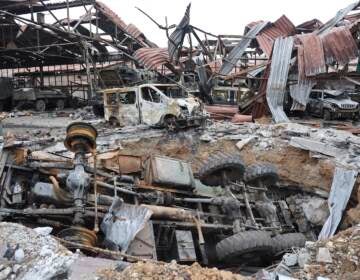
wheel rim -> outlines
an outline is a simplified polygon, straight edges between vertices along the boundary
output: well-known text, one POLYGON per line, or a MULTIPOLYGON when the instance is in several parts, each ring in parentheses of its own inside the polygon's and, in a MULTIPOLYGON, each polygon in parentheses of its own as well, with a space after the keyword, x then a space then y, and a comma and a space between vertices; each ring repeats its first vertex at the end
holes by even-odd
POLYGON ((57 106, 56 104, 57 109, 62 110, 64 109, 64 101, 63 100, 59 100, 58 102, 57 100, 57 106))
POLYGON ((171 131, 175 131, 177 127, 176 124, 176 120, 173 116, 172 118, 168 118, 166 121, 165 125, 166 125, 167 130, 171 131))
POLYGON ((36 105, 36 109, 41 112, 45 111, 46 107, 46 105, 44 101, 40 100, 38 101, 37 101, 36 105))

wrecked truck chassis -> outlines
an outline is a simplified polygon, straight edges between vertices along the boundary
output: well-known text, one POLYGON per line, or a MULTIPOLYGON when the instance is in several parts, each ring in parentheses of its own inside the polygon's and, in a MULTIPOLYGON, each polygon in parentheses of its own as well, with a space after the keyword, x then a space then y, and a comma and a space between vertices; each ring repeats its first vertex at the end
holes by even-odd
MULTIPOLYGON (((193 191, 177 190, 171 187, 157 186, 148 186, 144 184, 134 185, 135 184, 122 183, 120 179, 117 184, 116 191, 127 203, 131 203, 134 199, 138 201, 142 207, 148 207, 153 213, 151 220, 149 222, 152 226, 154 231, 154 235, 157 240, 154 244, 154 249, 157 253, 157 258, 163 260, 170 260, 166 256, 177 247, 178 241, 170 238, 178 231, 186 231, 191 233, 192 239, 188 239, 194 254, 191 261, 198 261, 204 263, 203 259, 196 250, 198 242, 198 237, 199 231, 193 217, 200 219, 201 230, 207 247, 221 240, 221 235, 230 236, 234 233, 233 217, 230 217, 228 213, 223 212, 221 204, 217 201, 217 197, 211 194, 213 188, 203 187, 197 191, 203 192, 201 196, 195 195, 193 191), (148 192, 149 188, 163 189, 165 193, 153 192, 148 192), (168 239, 169 244, 161 244, 162 238, 168 239), (158 202, 163 199, 162 196, 166 196, 167 202, 158 202), (208 191, 210 193, 206 197, 204 191, 208 191), (170 190, 172 190, 172 195, 168 195, 170 190), (209 207, 214 209, 206 211, 209 207)), ((3 218, 42 225, 48 225, 59 228, 67 227, 71 227, 73 216, 79 210, 73 207, 65 208, 56 208, 52 209, 53 206, 46 205, 40 206, 49 208, 29 209, 30 208, 21 209, 1 208, 0 213, 3 218)), ((98 182, 99 187, 98 202, 98 211, 97 215, 99 219, 103 219, 113 199, 114 193, 108 193, 109 189, 114 190, 114 186, 103 182, 98 182)), ((91 228, 95 215, 94 207, 88 207, 94 204, 94 198, 93 194, 89 194, 86 204, 87 206, 82 209, 86 227, 91 228)), ((261 228, 245 223, 241 223, 242 230, 261 230, 270 232, 275 231, 280 231, 280 227, 262 226, 261 228)), ((246 204, 244 201, 239 205, 244 213, 246 217, 246 204)), ((255 210, 256 208, 256 201, 252 200, 250 195, 250 207, 255 210)), ((208 257, 209 262, 215 264, 219 264, 219 260, 208 257)), ((261 223, 262 218, 257 214, 255 217, 258 223, 261 223)), ((37 205, 47 201, 39 198, 37 205)), ((287 232, 294 232, 293 228, 289 227, 287 232)), ((179 261, 190 261, 177 257, 179 261)), ((139 255, 139 251, 136 251, 132 254, 139 255)), ((281 229, 286 233, 286 229, 281 229)), ((71 204, 71 200, 67 203, 71 204)))
MULTIPOLYGON (((54 227, 54 234, 68 241, 115 250, 122 250, 128 254, 146 258, 168 261, 175 259, 182 263, 197 261, 203 264, 220 266, 240 262, 243 253, 254 253, 254 263, 262 256, 272 256, 276 253, 270 242, 288 234, 296 234, 301 223, 304 230, 297 237, 311 234, 315 229, 307 224, 303 216, 296 214, 298 210, 289 204, 286 198, 300 193, 274 186, 277 175, 273 169, 266 169, 259 164, 256 169, 250 166, 247 170, 257 170, 257 173, 241 174, 244 167, 240 158, 236 155, 216 156, 217 162, 211 160, 194 179, 190 164, 179 160, 163 157, 152 157, 145 159, 141 165, 141 174, 134 170, 137 175, 115 175, 89 165, 82 156, 83 151, 93 151, 95 134, 90 127, 77 124, 68 130, 66 146, 76 153, 80 153, 71 164, 39 162, 29 155, 23 166, 5 165, 5 177, 0 178, 2 183, 0 216, 6 220, 18 221, 32 226, 45 225, 54 227), (125 249, 112 238, 111 227, 126 227, 127 221, 132 223, 141 222, 143 225, 125 249), (69 179, 79 164, 83 173, 90 179, 84 188, 76 179, 69 184, 69 179), (141 211, 150 215, 148 219, 127 215, 141 211), (115 201, 122 210, 117 211, 114 205, 115 201), (101 221, 101 231, 96 230, 101 221), (263 242, 263 247, 255 246, 263 242), (239 250, 232 253, 233 248, 239 250), (230 248, 225 245, 232 244, 230 248)), ((115 231, 115 236, 122 232, 115 231)), ((295 246, 300 244, 288 242, 295 246)))

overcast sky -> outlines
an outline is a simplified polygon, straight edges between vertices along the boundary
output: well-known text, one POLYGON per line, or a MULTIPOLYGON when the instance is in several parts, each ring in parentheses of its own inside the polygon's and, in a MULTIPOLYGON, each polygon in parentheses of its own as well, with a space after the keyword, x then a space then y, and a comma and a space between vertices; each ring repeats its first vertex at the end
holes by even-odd
POLYGON ((111 7, 127 24, 132 23, 136 25, 149 39, 161 46, 166 46, 166 36, 164 32, 159 30, 155 24, 138 11, 135 7, 139 7, 156 19, 160 23, 165 25, 165 16, 167 16, 169 24, 177 24, 183 16, 187 5, 191 2, 192 6, 191 11, 191 24, 205 30, 215 34, 242 34, 245 26, 247 23, 258 20, 265 20, 274 21, 284 13, 295 25, 314 18, 317 18, 324 22, 333 17, 337 11, 354 2, 354 0, 258 0, 254 1, 232 0, 208 1, 202 0, 103 0, 101 1, 111 7))

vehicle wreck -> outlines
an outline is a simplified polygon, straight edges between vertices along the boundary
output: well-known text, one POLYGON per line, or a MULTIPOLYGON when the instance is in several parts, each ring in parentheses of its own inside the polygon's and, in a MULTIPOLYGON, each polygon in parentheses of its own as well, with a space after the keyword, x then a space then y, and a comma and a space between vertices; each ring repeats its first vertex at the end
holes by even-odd
POLYGON ((144 84, 137 87, 115 88, 109 89, 102 91, 104 103, 104 109, 105 119, 113 125, 119 125, 123 126, 143 124, 149 125, 166 127, 172 131, 180 127, 200 126, 206 121, 206 112, 204 111, 202 102, 193 96, 190 95, 177 85, 165 84, 144 84))
POLYGON ((101 170, 97 160, 107 156, 95 153, 97 132, 93 127, 84 123, 73 123, 67 129, 65 147, 75 155, 72 160, 51 158, 50 154, 42 153, 41 158, 29 151, 24 157, 21 165, 13 163, 15 159, 11 153, 4 152, 8 157, 5 163, 1 178, 3 182, 0 213, 3 221, 25 221, 29 217, 34 225, 44 225, 54 227, 54 234, 67 241, 86 246, 101 247, 144 258, 167 261, 174 259, 183 263, 196 261, 205 265, 234 264, 240 260, 249 261, 249 253, 253 263, 260 262, 265 256, 272 257, 290 248, 303 246, 306 240, 314 240, 321 228, 304 214, 294 202, 300 193, 303 199, 324 199, 310 193, 295 191, 278 185, 278 174, 274 166, 267 164, 257 164, 246 166, 240 156, 221 153, 213 155, 203 165, 195 176, 190 165, 186 162, 171 158, 159 156, 153 156, 144 160, 140 158, 132 160, 138 168, 128 169, 120 163, 126 158, 116 154, 104 161, 101 170), (105 170, 109 167, 110 162, 119 164, 117 168, 111 167, 112 173, 105 170), (91 165, 89 162, 89 154, 93 160, 91 165))

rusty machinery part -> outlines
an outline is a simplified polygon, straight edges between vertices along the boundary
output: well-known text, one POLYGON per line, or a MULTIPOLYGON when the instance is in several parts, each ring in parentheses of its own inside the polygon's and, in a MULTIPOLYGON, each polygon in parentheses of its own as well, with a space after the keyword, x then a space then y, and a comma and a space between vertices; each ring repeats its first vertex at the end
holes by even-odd
POLYGON ((73 152, 78 152, 78 145, 82 145, 83 149, 85 149, 84 153, 89 153, 96 149, 96 139, 98 134, 96 129, 91 125, 86 123, 80 122, 76 122, 71 124, 67 127, 67 135, 64 144, 67 149, 73 152))
POLYGON ((210 186, 223 186, 227 183, 224 181, 233 181, 233 182, 242 180, 245 168, 243 161, 239 155, 235 155, 220 153, 211 156, 208 160, 200 169, 198 173, 198 177, 203 184, 210 186))
POLYGON ((263 183, 266 186, 270 186, 274 185, 278 182, 279 178, 277 171, 277 169, 274 165, 268 164, 255 164, 248 166, 245 171, 244 177, 244 181, 249 184, 256 184, 259 182, 263 183))
POLYGON ((72 227, 65 229, 58 233, 58 237, 67 241, 76 243, 81 244, 87 246, 95 247, 97 243, 97 236, 95 232, 85 228, 81 227, 72 227))
POLYGON ((304 234, 300 233, 288 233, 284 234, 280 234, 275 236, 271 238, 272 242, 272 247, 274 255, 275 254, 279 254, 284 252, 294 247, 296 247, 300 248, 304 247, 307 239, 306 238, 304 234))
POLYGON ((263 256, 267 254, 272 252, 272 240, 269 233, 264 231, 246 231, 244 232, 240 232, 224 239, 217 244, 216 249, 217 256, 219 260, 227 262, 238 261, 239 259, 259 256, 263 256))

